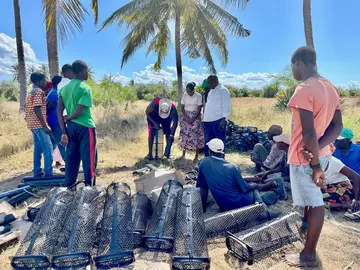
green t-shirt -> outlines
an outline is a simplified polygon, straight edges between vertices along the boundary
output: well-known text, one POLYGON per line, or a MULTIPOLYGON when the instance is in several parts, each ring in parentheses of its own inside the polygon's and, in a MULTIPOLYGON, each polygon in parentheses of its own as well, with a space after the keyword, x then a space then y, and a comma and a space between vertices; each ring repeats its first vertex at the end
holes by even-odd
POLYGON ((77 119, 70 120, 80 125, 87 126, 85 127, 95 128, 95 123, 92 117, 90 109, 92 105, 92 90, 87 84, 82 81, 75 79, 73 79, 66 85, 60 90, 59 95, 62 99, 66 110, 68 115, 69 115, 75 112, 78 105, 82 105, 86 107, 85 108, 82 113, 77 119))

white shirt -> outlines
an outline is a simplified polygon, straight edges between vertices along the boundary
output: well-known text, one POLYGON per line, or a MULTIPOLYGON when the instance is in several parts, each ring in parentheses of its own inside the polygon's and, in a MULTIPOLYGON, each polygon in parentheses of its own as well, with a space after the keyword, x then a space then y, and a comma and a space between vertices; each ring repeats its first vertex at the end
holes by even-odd
POLYGON ((340 172, 345 166, 340 160, 332 156, 331 156, 327 167, 324 173, 325 173, 325 177, 326 185, 329 185, 346 181, 349 181, 348 177, 341 173, 340 172))
POLYGON ((202 96, 200 93, 196 92, 191 96, 186 92, 182 95, 181 104, 185 106, 185 111, 196 112, 198 108, 198 107, 202 105, 202 96))
POLYGON ((220 84, 214 89, 210 90, 210 91, 207 98, 207 102, 205 106, 204 114, 204 118, 203 121, 206 122, 213 122, 225 117, 227 119, 228 119, 231 109, 230 94, 227 88, 226 88, 220 84))
POLYGON ((58 85, 58 91, 59 93, 61 89, 68 84, 71 80, 67 78, 63 77, 61 81, 58 85))

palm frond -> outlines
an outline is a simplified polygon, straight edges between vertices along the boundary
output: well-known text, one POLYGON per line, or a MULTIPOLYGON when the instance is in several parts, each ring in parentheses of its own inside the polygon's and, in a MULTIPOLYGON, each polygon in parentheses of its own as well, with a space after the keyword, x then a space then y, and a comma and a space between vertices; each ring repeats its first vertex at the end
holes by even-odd
POLYGON ((98 0, 92 0, 92 11, 94 16, 94 20, 95 24, 98 24, 98 16, 99 4, 98 0))
POLYGON ((242 8, 242 9, 246 7, 246 5, 251 1, 249 0, 213 0, 216 2, 220 5, 226 7, 235 7, 242 8))

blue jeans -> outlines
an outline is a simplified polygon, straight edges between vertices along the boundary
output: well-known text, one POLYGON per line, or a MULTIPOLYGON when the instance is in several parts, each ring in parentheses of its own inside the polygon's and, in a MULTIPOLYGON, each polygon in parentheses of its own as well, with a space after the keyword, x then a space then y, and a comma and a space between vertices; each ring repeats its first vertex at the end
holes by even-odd
POLYGON ((52 133, 51 140, 53 145, 53 149, 55 149, 57 145, 59 150, 59 151, 63 160, 66 162, 66 156, 65 147, 59 143, 61 142, 62 131, 60 127, 61 126, 54 126, 56 127, 51 127, 52 133))
POLYGON ((209 150, 207 144, 210 141, 215 138, 221 139, 223 142, 225 147, 226 145, 226 127, 222 130, 221 131, 219 127, 221 120, 220 118, 219 120, 218 120, 211 122, 204 122, 204 132, 205 146, 204 150, 205 156, 209 156, 209 150))
POLYGON ((42 174, 41 163, 42 153, 44 156, 44 172, 46 176, 48 175, 52 175, 53 173, 52 165, 53 161, 53 146, 50 137, 45 131, 42 127, 38 129, 33 129, 32 132, 34 141, 33 164, 33 173, 36 177, 36 175, 40 175, 42 174))

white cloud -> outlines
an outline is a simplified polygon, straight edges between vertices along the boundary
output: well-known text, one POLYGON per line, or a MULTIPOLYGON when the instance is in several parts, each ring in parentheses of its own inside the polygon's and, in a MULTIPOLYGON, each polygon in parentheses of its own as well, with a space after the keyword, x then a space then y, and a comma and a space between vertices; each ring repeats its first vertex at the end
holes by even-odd
POLYGON ((208 70, 208 68, 203 66, 204 67, 199 68, 202 70, 208 70))
MULTIPOLYGON (((12 38, 4 33, 0 33, 0 75, 7 76, 11 75, 12 65, 17 63, 17 55, 16 38, 12 38)), ((27 67, 32 66, 39 66, 42 62, 37 59, 34 51, 28 43, 24 42, 23 41, 24 49, 25 60, 27 67)))
MULTIPOLYGON (((183 73, 184 72, 195 72, 195 70, 190 68, 186 66, 182 66, 183 73)), ((173 72, 176 72, 177 70, 176 66, 167 66, 167 69, 173 72)))

